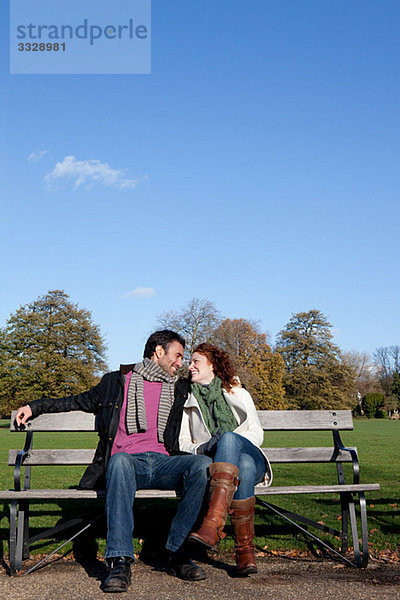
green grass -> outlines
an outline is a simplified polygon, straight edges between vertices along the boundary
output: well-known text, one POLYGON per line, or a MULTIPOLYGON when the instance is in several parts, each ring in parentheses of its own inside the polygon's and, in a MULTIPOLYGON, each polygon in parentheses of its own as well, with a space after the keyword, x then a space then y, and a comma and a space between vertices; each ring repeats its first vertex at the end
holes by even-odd
MULTIPOLYGON (((369 541, 371 551, 378 552, 387 548, 400 549, 400 523, 399 519, 400 487, 399 449, 400 421, 358 419, 354 421, 354 431, 341 433, 342 440, 345 445, 357 447, 360 461, 360 482, 365 483, 380 483, 381 487, 380 491, 367 493, 369 541)), ((340 509, 336 495, 329 494, 317 496, 311 495, 269 497, 273 503, 334 527, 340 529, 340 509)), ((335 465, 273 465, 274 485, 290 485, 336 483, 336 472, 335 465)), ((265 435, 264 446, 331 446, 332 436, 331 432, 285 432, 270 432, 265 435)), ((271 526, 266 525, 265 540, 268 550, 279 549, 304 549, 307 545, 301 534, 292 535, 287 526, 274 519, 271 526), (276 524, 278 531, 272 530, 276 524)), ((344 465, 347 483, 352 481, 351 465, 344 465)), ((331 541, 331 536, 327 535, 327 541, 331 541)), ((259 543, 263 544, 264 540, 260 538, 259 543)), ((264 524, 269 521, 265 517, 264 524)))
MULTIPOLYGON (((399 550, 400 532, 398 503, 400 496, 399 442, 400 422, 384 420, 360 420, 355 421, 354 432, 343 432, 342 439, 345 445, 357 446, 361 464, 360 477, 363 483, 381 483, 381 491, 367 494, 370 550, 377 553, 387 548, 399 550)), ((279 518, 272 516, 264 509, 258 508, 256 518, 256 544, 259 549, 274 550, 305 550, 310 547, 305 537, 279 518)), ((268 497, 268 501, 340 529, 340 507, 336 495, 300 495, 268 497)), ((140 547, 140 540, 158 540, 160 530, 165 534, 176 505, 174 500, 144 500, 135 502, 136 548, 140 547)), ((319 484, 336 483, 336 470, 334 465, 274 465, 274 485, 319 484)), ((77 484, 83 471, 84 467, 34 467, 32 471, 32 486, 67 488, 77 484)), ((329 446, 332 442, 331 432, 270 432, 265 435, 264 446, 329 446)), ((78 502, 65 502, 57 504, 37 504, 32 506, 31 534, 54 525, 64 516, 74 516, 78 510, 78 502)), ((61 433, 57 434, 35 433, 34 448, 95 448, 98 435, 86 433, 81 434, 61 433)), ((20 448, 23 436, 8 432, 9 422, 0 420, 0 489, 13 488, 12 468, 7 466, 8 448, 20 448)), ((100 523, 86 539, 86 543, 101 553, 105 547, 105 523, 100 523)), ((8 524, 8 506, 3 505, 0 514, 0 533, 3 543, 3 551, 7 552, 8 524)), ((56 542, 39 541, 33 545, 33 552, 50 551, 56 542)), ((228 537, 222 542, 222 549, 230 549, 233 543, 228 526, 228 537)), ((86 508, 91 512, 100 506, 96 503, 86 502, 86 508)), ((351 482, 351 465, 346 465, 347 482, 351 482)), ((332 536, 326 535, 327 542, 332 543, 332 536)), ((79 513, 83 509, 79 503, 79 513)))

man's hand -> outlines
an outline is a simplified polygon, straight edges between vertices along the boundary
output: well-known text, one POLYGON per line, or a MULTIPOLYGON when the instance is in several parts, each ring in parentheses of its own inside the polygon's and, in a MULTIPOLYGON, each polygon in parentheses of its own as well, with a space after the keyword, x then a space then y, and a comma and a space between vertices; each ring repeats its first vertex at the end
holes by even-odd
POLYGON ((200 445, 197 449, 197 455, 206 455, 212 457, 214 456, 216 451, 218 442, 223 433, 223 430, 218 430, 210 439, 210 440, 200 445))
POLYGON ((25 405, 25 406, 20 407, 17 411, 15 419, 18 426, 25 425, 28 419, 32 416, 32 412, 30 407, 29 405, 25 405))

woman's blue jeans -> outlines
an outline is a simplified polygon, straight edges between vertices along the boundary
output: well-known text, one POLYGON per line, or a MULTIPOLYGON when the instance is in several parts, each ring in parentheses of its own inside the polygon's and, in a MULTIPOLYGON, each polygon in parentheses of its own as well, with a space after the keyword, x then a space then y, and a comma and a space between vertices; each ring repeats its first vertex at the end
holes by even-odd
POLYGON ((137 489, 179 490, 181 497, 176 514, 171 524, 167 541, 166 548, 173 552, 179 549, 190 532, 200 510, 208 480, 208 466, 212 461, 208 456, 189 455, 169 456, 155 452, 129 454, 121 452, 113 455, 108 464, 106 475, 106 496, 107 538, 105 558, 121 556, 134 558, 133 537, 134 520, 132 507, 137 489))
POLYGON ((231 432, 225 432, 218 441, 216 453, 212 461, 217 462, 226 462, 236 465, 239 469, 239 478, 240 482, 234 497, 235 500, 244 499, 254 496, 254 486, 263 480, 266 468, 262 451, 246 438, 238 434, 231 432))

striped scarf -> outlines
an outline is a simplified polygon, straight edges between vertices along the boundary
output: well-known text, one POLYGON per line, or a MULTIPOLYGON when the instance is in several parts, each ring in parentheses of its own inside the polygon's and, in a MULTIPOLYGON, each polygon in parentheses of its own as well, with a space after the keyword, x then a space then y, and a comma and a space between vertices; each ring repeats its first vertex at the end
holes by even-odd
POLYGON ((174 401, 174 388, 178 377, 169 375, 156 363, 145 357, 142 363, 137 363, 134 367, 129 385, 127 399, 126 425, 128 434, 144 432, 147 430, 147 422, 144 398, 144 390, 143 381, 157 382, 161 382, 162 386, 158 414, 158 421, 157 425, 159 442, 163 443, 163 435, 171 408, 174 401))

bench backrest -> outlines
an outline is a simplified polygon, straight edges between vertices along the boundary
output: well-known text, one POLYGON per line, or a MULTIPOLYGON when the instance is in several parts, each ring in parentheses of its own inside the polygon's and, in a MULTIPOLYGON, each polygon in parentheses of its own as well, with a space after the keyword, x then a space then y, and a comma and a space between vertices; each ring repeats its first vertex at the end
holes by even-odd
MULTIPOLYGON (((283 410, 259 410, 257 413, 264 431, 285 431, 308 430, 353 430, 353 421, 351 411, 347 410, 330 411, 326 410, 295 410, 291 411, 283 410)), ((28 422, 25 431, 96 431, 95 415, 78 411, 73 412, 46 414, 42 415, 33 420, 28 422)), ((10 431, 19 431, 14 424, 16 411, 14 411, 11 418, 10 431)))
MULTIPOLYGON (((258 412, 261 424, 265 431, 318 431, 353 430, 352 412, 347 410, 329 411, 318 410, 308 411, 269 411, 263 410, 258 412)), ((333 446, 329 447, 284 447, 262 448, 263 452, 267 455, 271 463, 288 463, 347 462, 351 460, 349 453, 336 452, 333 446)), ((93 414, 77 411, 73 412, 46 414, 40 416, 28 423, 25 432, 85 432, 96 431, 96 420, 93 414)), ((44 465, 88 465, 93 461, 94 449, 59 449, 37 450, 32 448, 24 461, 25 466, 44 465)), ((9 450, 9 465, 13 465, 18 452, 17 450, 9 450)), ((10 430, 14 432, 19 431, 14 425, 15 412, 13 412, 11 420, 10 430)))

